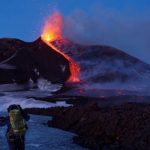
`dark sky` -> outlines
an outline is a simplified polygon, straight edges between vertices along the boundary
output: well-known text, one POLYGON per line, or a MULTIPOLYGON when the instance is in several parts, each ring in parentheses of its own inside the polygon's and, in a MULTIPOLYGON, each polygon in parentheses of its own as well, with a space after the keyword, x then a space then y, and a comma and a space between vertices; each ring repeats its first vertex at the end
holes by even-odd
POLYGON ((65 19, 65 23, 64 32, 66 36, 75 41, 86 44, 101 44, 110 45, 123 50, 128 53, 137 57, 150 64, 150 16, 150 0, 0 0, 0 38, 7 37, 13 37, 21 39, 27 41, 32 41, 39 37, 41 32, 44 21, 53 11, 58 10, 64 15, 65 19))

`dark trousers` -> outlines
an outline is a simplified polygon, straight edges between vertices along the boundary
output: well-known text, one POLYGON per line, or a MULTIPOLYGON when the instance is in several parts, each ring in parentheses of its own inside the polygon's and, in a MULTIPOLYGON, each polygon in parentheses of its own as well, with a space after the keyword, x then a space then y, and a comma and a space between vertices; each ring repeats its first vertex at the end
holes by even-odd
POLYGON ((22 136, 17 136, 13 139, 9 139, 8 137, 7 141, 9 146, 9 150, 25 150, 25 141, 24 143, 25 139, 25 136, 24 135, 22 136))

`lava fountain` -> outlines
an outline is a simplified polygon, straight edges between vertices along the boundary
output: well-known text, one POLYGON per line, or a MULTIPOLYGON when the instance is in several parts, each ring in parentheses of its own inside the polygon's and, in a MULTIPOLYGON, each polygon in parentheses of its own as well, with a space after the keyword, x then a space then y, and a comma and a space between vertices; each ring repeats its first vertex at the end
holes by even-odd
POLYGON ((79 76, 80 68, 76 63, 75 61, 71 59, 68 55, 61 51, 62 50, 58 48, 52 43, 56 40, 63 39, 62 35, 63 23, 63 19, 60 13, 58 12, 56 12, 52 14, 45 23, 44 25, 43 32, 41 36, 41 39, 49 46, 54 50, 62 55, 69 61, 70 65, 70 69, 71 75, 67 82, 80 82, 79 76))

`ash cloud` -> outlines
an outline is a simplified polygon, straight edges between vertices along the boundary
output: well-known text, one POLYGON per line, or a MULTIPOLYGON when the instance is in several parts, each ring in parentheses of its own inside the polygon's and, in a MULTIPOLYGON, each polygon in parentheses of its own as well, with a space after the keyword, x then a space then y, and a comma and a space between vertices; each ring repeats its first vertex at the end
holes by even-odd
POLYGON ((147 16, 150 16, 150 11, 144 12, 140 14, 136 10, 132 10, 118 11, 111 9, 107 9, 104 7, 95 7, 92 12, 88 13, 81 10, 77 10, 68 16, 65 16, 64 21, 65 19, 64 30, 64 36, 75 42, 82 44, 91 45, 107 45, 115 47, 120 49, 128 53, 129 54, 138 58, 145 62, 149 63, 150 65, 150 41, 149 43, 150 35, 150 18, 147 16))

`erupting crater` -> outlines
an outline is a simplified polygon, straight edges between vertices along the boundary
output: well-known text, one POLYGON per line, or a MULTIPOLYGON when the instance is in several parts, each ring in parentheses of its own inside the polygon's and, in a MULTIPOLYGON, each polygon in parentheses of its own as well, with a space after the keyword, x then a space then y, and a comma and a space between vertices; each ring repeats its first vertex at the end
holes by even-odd
POLYGON ((43 32, 41 36, 42 41, 44 42, 55 51, 62 55, 63 56, 69 61, 70 65, 70 69, 71 75, 67 82, 80 82, 79 76, 80 68, 76 62, 66 54, 60 49, 52 43, 55 41, 59 39, 63 39, 62 35, 63 23, 63 18, 59 12, 56 12, 52 14, 45 23, 44 25, 43 32))

